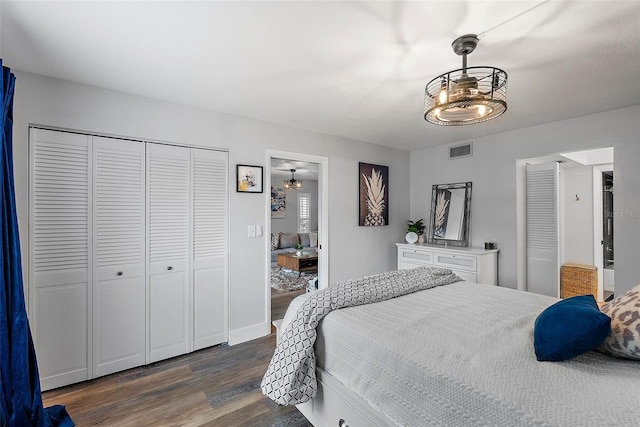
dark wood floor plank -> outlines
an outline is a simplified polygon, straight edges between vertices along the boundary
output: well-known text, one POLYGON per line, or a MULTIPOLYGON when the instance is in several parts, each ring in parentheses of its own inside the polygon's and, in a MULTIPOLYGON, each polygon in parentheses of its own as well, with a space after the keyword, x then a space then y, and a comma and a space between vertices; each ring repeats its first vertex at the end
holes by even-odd
POLYGON ((43 397, 45 406, 59 400, 56 392, 68 390, 64 397, 67 406, 73 406, 78 408, 76 413, 80 415, 95 408, 112 407, 122 406, 131 401, 149 398, 149 394, 162 390, 164 392, 182 382, 192 380, 191 369, 187 366, 173 367, 166 370, 147 375, 123 382, 119 375, 109 376, 96 380, 83 383, 54 391, 51 396, 46 392, 43 397))
POLYGON ((271 302, 272 320, 281 319, 284 317, 287 308, 292 299, 301 294, 305 293, 305 289, 294 291, 279 291, 272 288, 271 291, 271 302))

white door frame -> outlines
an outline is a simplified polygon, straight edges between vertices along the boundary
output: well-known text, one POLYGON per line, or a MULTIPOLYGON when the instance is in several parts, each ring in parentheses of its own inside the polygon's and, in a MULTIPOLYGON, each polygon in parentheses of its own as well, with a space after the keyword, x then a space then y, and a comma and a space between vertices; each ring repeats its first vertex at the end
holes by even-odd
POLYGON ((597 165, 592 167, 593 175, 593 216, 594 256, 593 265, 597 266, 598 288, 598 301, 603 301, 604 289, 603 248, 603 208, 602 177, 603 171, 613 171, 614 164, 605 164, 603 165, 597 165))
MULTIPOLYGON (((264 183, 265 193, 270 192, 271 186, 271 158, 304 161, 318 164, 318 213, 319 217, 318 224, 318 289, 322 289, 328 286, 329 280, 329 265, 328 261, 329 239, 328 227, 329 211, 329 202, 328 157, 286 151, 267 149, 265 162, 266 166, 264 183)), ((265 261, 265 292, 266 310, 268 323, 271 323, 271 296, 270 281, 271 267, 270 256, 266 256, 265 261)), ((265 211, 264 228, 266 237, 270 237, 271 231, 271 198, 268 194, 265 198, 265 211)), ((271 253, 271 238, 265 238, 266 255, 271 253)))
MULTIPOLYGON (((527 262, 526 255, 527 251, 526 226, 526 164, 531 161, 552 161, 558 159, 553 155, 535 157, 522 159, 516 159, 516 235, 517 290, 527 291, 527 262)), ((595 237, 601 235, 602 227, 601 184, 596 186, 595 178, 596 170, 614 170, 613 163, 607 164, 593 165, 593 171, 594 177, 593 179, 594 209, 600 209, 600 214, 594 216, 594 265, 598 266, 598 258, 600 265, 598 268, 599 291, 605 289, 599 281, 603 278, 602 261, 602 249, 600 243, 600 239, 595 237), (600 199, 600 207, 595 206, 600 199), (596 225, 599 217, 600 225, 596 225), (596 198, 596 191, 599 193, 596 198), (600 254, 598 257, 598 250, 600 254)), ((576 150, 576 152, 585 151, 590 151, 590 149, 576 150)), ((598 179, 601 183, 601 174, 598 179)))

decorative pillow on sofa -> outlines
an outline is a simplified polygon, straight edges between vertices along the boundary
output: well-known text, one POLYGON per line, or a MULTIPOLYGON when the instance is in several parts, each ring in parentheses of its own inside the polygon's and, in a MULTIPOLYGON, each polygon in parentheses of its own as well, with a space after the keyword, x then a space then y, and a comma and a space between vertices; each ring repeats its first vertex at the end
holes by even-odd
POLYGON ((318 237, 317 232, 311 232, 313 233, 309 233, 309 238, 310 242, 309 246, 312 247, 317 247, 318 245, 318 237))
POLYGON ((536 319, 534 329, 534 347, 537 360, 542 361, 560 361, 567 360, 597 348, 607 337, 611 329, 610 325, 611 319, 600 311, 592 294, 568 298, 560 301, 545 309, 536 319))
POLYGON ((625 293, 614 299, 602 307, 602 312, 611 318, 611 330, 608 336, 597 350, 615 357, 640 360, 640 284, 625 293))
POLYGON ((275 250, 278 249, 280 242, 280 234, 279 232, 277 233, 271 233, 271 250, 275 250))
POLYGON ((298 233, 299 239, 300 239, 300 243, 305 247, 309 247, 310 245, 309 233, 298 233))
POLYGON ((286 233, 282 232, 281 234, 280 232, 280 241, 279 248, 292 248, 296 245, 295 244, 299 243, 299 238, 297 233, 286 233))

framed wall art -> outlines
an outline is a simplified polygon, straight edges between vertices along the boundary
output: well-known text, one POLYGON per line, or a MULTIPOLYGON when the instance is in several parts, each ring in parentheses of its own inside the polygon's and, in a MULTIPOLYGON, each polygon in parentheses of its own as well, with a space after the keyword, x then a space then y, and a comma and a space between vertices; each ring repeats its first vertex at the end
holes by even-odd
POLYGON ((280 186, 281 187, 271 186, 271 218, 277 218, 281 219, 286 217, 286 196, 284 188, 280 186))
POLYGON ((263 193, 263 166, 243 165, 237 164, 237 185, 236 190, 237 192, 252 193, 263 193))
POLYGON ((387 166, 369 164, 360 162, 359 165, 359 226, 383 226, 389 224, 388 211, 389 213, 389 171, 387 166))

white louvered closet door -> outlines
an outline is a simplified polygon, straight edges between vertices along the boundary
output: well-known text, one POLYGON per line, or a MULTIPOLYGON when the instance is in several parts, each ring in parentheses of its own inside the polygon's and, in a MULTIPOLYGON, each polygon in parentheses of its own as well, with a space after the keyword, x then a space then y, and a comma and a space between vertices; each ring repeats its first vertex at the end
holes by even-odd
POLYGON ((90 136, 30 128, 30 167, 29 272, 30 314, 42 388, 45 390, 91 378, 91 371, 89 350, 91 257, 91 175, 90 136))
POLYGON ((527 291, 559 298, 559 251, 558 230, 559 226, 558 215, 558 177, 559 169, 557 162, 543 164, 527 165, 526 174, 526 231, 527 253, 527 291))
POLYGON ((93 323, 94 373, 95 377, 143 365, 146 357, 145 344, 145 290, 146 284, 145 263, 145 143, 99 137, 93 137, 94 187, 94 220, 95 230, 94 249, 93 323))
POLYGON ((227 283, 228 277, 227 269, 228 261, 228 221, 227 214, 228 210, 227 153, 200 149, 192 149, 193 203, 193 287, 194 351, 203 348, 228 341, 227 283))
POLYGON ((191 247, 191 219, 190 148, 148 143, 147 149, 148 272, 149 276, 148 298, 149 314, 149 363, 189 352, 192 346, 192 296, 190 291, 191 247))

